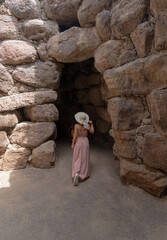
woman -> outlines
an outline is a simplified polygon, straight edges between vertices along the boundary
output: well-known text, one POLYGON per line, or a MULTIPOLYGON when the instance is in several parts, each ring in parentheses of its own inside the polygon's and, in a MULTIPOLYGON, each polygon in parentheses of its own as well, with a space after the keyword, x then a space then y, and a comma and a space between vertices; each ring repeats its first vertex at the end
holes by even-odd
POLYGON ((89 177, 90 162, 89 141, 87 137, 88 135, 88 131, 93 134, 94 133, 94 129, 93 122, 89 121, 89 117, 86 113, 82 112, 75 114, 75 116, 76 121, 80 124, 75 124, 74 131, 74 135, 72 143, 73 155, 72 172, 72 176, 74 184, 74 186, 78 186, 78 182, 79 178, 83 180, 89 177))

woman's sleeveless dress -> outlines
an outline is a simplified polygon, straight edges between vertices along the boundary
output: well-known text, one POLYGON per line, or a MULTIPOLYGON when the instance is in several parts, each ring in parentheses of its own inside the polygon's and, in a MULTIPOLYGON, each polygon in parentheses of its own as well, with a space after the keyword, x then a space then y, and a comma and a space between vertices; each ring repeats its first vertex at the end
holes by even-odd
POLYGON ((74 146, 73 156, 72 171, 72 177, 74 177, 77 172, 78 174, 81 179, 82 180, 90 176, 90 153, 89 146, 88 133, 87 129, 86 131, 82 130, 77 130, 77 138, 76 142, 74 146))

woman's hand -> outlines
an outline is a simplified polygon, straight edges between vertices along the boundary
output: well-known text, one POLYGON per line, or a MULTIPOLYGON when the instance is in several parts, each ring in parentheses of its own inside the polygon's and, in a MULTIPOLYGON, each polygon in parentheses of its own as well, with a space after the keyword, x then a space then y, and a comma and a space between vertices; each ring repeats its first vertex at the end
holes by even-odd
POLYGON ((92 124, 94 122, 90 121, 89 120, 89 124, 92 124))
POLYGON ((74 144, 73 145, 72 143, 71 148, 74 149, 74 144))

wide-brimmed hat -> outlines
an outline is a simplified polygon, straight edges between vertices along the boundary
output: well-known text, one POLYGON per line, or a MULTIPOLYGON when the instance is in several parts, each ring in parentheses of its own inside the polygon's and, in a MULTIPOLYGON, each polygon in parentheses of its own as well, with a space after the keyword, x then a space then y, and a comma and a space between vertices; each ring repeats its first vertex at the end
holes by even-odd
POLYGON ((89 116, 84 112, 78 112, 78 113, 74 115, 76 116, 74 116, 77 122, 81 124, 88 124, 89 120, 89 116))

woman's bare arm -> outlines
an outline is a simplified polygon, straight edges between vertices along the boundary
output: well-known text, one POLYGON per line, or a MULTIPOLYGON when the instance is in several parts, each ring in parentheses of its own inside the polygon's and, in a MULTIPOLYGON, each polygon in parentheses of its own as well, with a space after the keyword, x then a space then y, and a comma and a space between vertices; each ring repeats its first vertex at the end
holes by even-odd
POLYGON ((77 125, 75 123, 74 130, 74 134, 71 147, 72 147, 73 150, 74 146, 74 145, 77 139, 77 125))
POLYGON ((93 122, 91 121, 89 121, 90 129, 89 127, 89 132, 92 134, 94 134, 94 129, 93 122))

